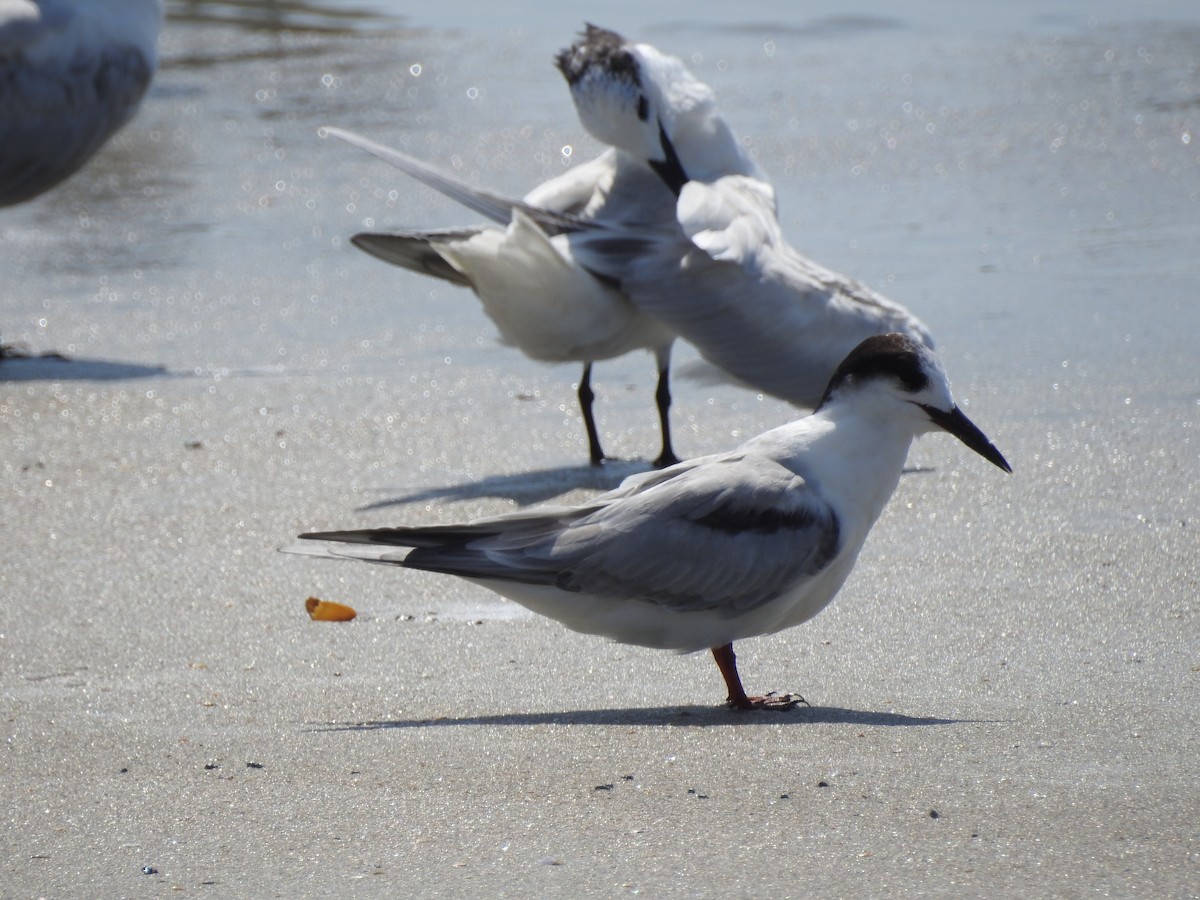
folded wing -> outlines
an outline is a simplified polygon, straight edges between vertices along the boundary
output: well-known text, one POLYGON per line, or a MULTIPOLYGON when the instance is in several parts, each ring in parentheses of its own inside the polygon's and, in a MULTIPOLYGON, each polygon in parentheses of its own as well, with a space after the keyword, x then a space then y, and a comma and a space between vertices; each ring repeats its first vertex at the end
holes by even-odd
POLYGON ((740 455, 713 461, 702 468, 687 464, 645 477, 582 508, 545 510, 475 522, 467 526, 386 529, 312 534, 305 538, 366 544, 377 561, 399 562, 394 546, 412 547, 402 565, 488 582, 512 582, 555 587, 587 604, 592 599, 650 603, 680 611, 709 610, 732 614, 754 609, 821 571, 838 554, 840 526, 831 507, 797 475, 767 458, 740 455))

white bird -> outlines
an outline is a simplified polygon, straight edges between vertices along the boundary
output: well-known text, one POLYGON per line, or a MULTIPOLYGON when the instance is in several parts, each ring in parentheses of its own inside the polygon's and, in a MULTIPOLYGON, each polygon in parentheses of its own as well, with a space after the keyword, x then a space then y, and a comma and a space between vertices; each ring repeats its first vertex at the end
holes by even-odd
POLYGON ((164 15, 161 0, 0 0, 0 207, 23 202, 51 188, 80 168, 106 141, 134 115, 157 66, 157 39, 164 15))
POLYGON ((515 346, 532 359, 553 363, 574 361, 584 363, 578 393, 588 439, 590 462, 600 465, 605 458, 593 415, 592 364, 644 348, 655 354, 659 376, 656 397, 663 446, 654 464, 660 467, 678 462, 671 441, 669 370, 673 336, 669 328, 638 311, 609 278, 597 276, 578 265, 572 257, 573 234, 592 228, 625 229, 624 221, 651 197, 650 208, 666 208, 674 202, 658 178, 644 166, 632 167, 614 151, 542 184, 520 201, 477 189, 413 158, 342 129, 327 128, 322 130, 368 151, 500 225, 356 234, 351 239, 357 247, 390 263, 473 289, 506 344, 515 346))
POLYGON ((814 407, 837 364, 868 335, 900 331, 931 348, 934 343, 926 327, 911 312, 858 282, 820 266, 797 252, 784 238, 777 214, 775 192, 721 116, 711 89, 699 81, 679 61, 646 44, 632 44, 614 32, 589 25, 579 41, 557 55, 558 65, 569 85, 581 122, 592 135, 651 167, 678 198, 670 213, 674 229, 650 228, 635 242, 626 235, 587 234, 572 246, 576 263, 619 286, 635 307, 692 343, 708 361, 748 385, 802 407, 814 407))
POLYGON ((740 683, 732 642, 773 633, 809 620, 830 602, 849 575, 870 530, 897 485, 911 440, 922 433, 943 429, 1008 473, 1012 470, 1004 457, 955 405, 943 367, 932 351, 906 335, 892 334, 867 338, 839 365, 813 414, 758 436, 736 449, 627 478, 619 488, 576 507, 550 506, 454 525, 388 528, 303 534, 304 539, 337 543, 333 546, 300 544, 288 550, 317 556, 353 558, 455 575, 484 586, 570 628, 624 643, 689 652, 710 648, 727 685, 729 705, 739 708, 788 708, 799 699, 791 695, 748 696, 740 683))

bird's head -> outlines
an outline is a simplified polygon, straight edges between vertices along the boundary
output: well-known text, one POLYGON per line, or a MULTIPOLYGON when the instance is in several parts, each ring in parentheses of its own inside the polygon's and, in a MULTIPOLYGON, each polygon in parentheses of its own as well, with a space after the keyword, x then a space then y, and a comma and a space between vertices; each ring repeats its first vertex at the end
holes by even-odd
POLYGON ((626 152, 652 167, 676 195, 688 180, 709 181, 730 173, 760 177, 760 170, 741 147, 718 110, 712 90, 695 78, 679 59, 662 53, 651 45, 630 43, 617 33, 588 24, 579 41, 557 54, 555 62, 567 81, 582 124, 597 140, 626 152))
POLYGON ((1005 458, 983 433, 956 405, 942 364, 932 350, 907 335, 889 333, 870 337, 859 344, 840 364, 831 379, 817 410, 842 403, 875 404, 878 414, 903 420, 909 425, 914 435, 939 430, 952 434, 970 448, 1006 472, 1013 471, 1005 458))

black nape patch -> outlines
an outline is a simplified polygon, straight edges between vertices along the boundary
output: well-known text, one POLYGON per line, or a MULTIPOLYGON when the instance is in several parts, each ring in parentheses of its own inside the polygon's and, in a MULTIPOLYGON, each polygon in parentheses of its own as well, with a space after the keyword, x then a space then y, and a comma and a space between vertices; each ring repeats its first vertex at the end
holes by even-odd
POLYGON ((627 41, 618 33, 598 27, 589 23, 582 35, 582 39, 556 55, 555 60, 557 66, 572 87, 594 67, 599 67, 605 70, 612 76, 640 87, 641 83, 639 67, 633 55, 626 50, 627 41))
POLYGON ((637 115, 640 121, 646 121, 649 114, 649 105, 645 95, 639 95, 637 110, 637 115))
POLYGON ((895 378, 911 393, 917 393, 929 386, 929 380, 922 365, 922 345, 908 336, 898 333, 871 336, 859 344, 841 363, 833 375, 817 409, 823 406, 837 387, 848 380, 887 377, 895 378))

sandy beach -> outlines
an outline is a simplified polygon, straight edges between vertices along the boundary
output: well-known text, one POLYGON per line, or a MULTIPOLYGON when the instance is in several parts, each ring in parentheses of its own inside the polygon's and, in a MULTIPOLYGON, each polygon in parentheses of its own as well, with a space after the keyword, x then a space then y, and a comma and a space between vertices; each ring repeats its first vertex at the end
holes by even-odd
MULTIPOLYGON (((266 27, 232 4, 169 4, 160 71, 138 117, 78 175, 42 199, 0 212, 0 338, 29 356, 0 360, 0 692, 4 722, 0 896, 853 896, 1200 897, 1200 619, 1200 354, 1200 69, 1200 15, 1184 4, 1047 14, 1015 4, 997 21, 975 21, 943 4, 797 9, 778 2, 744 13, 702 6, 686 27, 674 8, 555 12, 544 20, 475 21, 456 6, 406 19, 329 4, 282 12, 266 27), (922 439, 842 594, 809 624, 737 645, 747 689, 801 692, 812 705, 783 714, 730 712, 712 659, 622 646, 574 633, 470 585, 435 575, 279 554, 303 530, 462 520, 543 502, 577 502, 646 468, 657 449, 653 358, 643 353, 596 365, 597 414, 612 464, 590 468, 575 393, 577 366, 543 366, 500 344, 472 294, 383 265, 348 244, 362 228, 467 224, 477 217, 316 129, 336 124, 402 148, 502 193, 516 194, 596 153, 550 60, 588 18, 678 54, 710 86, 776 186, 784 229, 800 251, 903 302, 931 326, 960 403, 1013 464, 1008 477, 945 435, 922 439), (309 595, 354 606, 353 623, 314 623, 304 611, 309 595)), ((673 413, 680 456, 721 451, 803 412, 738 387, 689 376, 698 354, 681 347, 673 413)))

